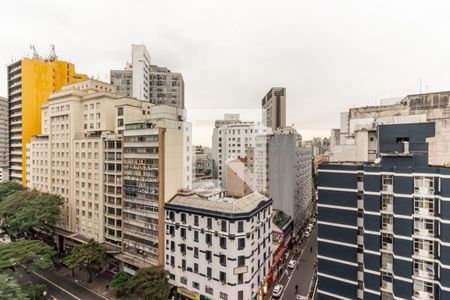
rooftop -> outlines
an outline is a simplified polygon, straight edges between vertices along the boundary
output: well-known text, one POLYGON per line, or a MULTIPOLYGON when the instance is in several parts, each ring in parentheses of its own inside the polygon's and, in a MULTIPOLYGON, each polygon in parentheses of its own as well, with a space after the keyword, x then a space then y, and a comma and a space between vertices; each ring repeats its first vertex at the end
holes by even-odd
POLYGON ((188 193, 178 194, 171 199, 168 204, 207 211, 229 214, 244 214, 249 213, 256 209, 261 204, 269 200, 270 199, 257 192, 254 192, 239 199, 224 197, 212 200, 193 192, 188 193))

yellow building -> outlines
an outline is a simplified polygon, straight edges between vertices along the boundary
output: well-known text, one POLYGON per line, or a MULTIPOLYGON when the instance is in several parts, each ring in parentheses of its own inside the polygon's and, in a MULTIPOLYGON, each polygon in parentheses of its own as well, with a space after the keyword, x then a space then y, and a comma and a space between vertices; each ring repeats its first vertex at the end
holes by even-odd
POLYGON ((46 102, 49 95, 54 92, 59 90, 66 85, 88 79, 85 74, 77 74, 73 64, 65 61, 60 61, 55 59, 33 58, 24 58, 8 66, 8 91, 9 113, 9 180, 21 182, 25 187, 26 183, 26 146, 30 141, 32 136, 41 133, 41 105, 46 102))

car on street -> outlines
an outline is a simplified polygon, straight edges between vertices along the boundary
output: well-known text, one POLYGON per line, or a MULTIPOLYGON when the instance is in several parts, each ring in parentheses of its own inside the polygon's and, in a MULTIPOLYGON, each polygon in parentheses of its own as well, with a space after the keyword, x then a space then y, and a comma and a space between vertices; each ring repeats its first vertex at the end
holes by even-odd
POLYGON ((283 285, 279 284, 278 284, 274 287, 272 295, 274 297, 281 297, 283 290, 283 285))
POLYGON ((297 262, 295 261, 297 260, 290 260, 288 264, 288 268, 293 269, 295 268, 297 262))

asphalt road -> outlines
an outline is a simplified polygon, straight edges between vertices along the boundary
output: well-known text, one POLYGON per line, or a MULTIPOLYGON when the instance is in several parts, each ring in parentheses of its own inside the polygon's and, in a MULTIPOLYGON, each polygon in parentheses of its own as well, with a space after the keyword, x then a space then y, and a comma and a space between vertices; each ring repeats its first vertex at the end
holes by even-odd
POLYGON ((106 298, 99 295, 71 280, 62 276, 51 270, 40 270, 42 271, 28 273, 22 268, 17 268, 15 272, 15 276, 20 283, 45 284, 48 288, 47 299, 70 300, 105 300, 106 298))
MULTIPOLYGON (((309 292, 309 289, 314 271, 314 267, 313 263, 317 260, 317 223, 316 223, 309 238, 303 241, 300 246, 302 252, 299 258, 297 258, 297 266, 294 270, 290 269, 288 278, 284 275, 278 283, 282 284, 284 288, 282 296, 278 299, 285 300, 302 299, 306 299, 309 292), (297 284, 299 288, 299 294, 303 297, 297 298, 295 287, 297 284)), ((277 284, 273 284, 269 292, 266 297, 267 300, 277 299, 272 297, 272 289, 277 284)), ((292 256, 286 261, 288 261, 293 257, 292 256)))

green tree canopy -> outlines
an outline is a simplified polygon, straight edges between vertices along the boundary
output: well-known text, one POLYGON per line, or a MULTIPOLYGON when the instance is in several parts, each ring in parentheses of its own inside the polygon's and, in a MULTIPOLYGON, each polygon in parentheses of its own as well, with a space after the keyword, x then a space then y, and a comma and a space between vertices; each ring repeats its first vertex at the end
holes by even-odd
POLYGON ((3 221, 2 227, 7 230, 8 233, 12 235, 20 233, 30 232, 34 227, 38 227, 44 230, 48 229, 47 225, 55 225, 59 220, 61 206, 63 202, 62 198, 56 195, 41 193, 35 190, 32 191, 22 190, 13 193, 7 196, 4 200, 0 202, 0 217, 3 221))
POLYGON ((48 287, 44 284, 27 284, 23 286, 23 289, 26 293, 30 299, 35 300, 46 299, 44 295, 44 291, 45 293, 48 289, 48 287))
POLYGON ((11 299, 20 300, 27 300, 28 298, 26 293, 22 291, 22 289, 20 286, 13 277, 3 273, 0 273, 0 300, 7 300, 11 299))
POLYGON ((120 271, 115 275, 111 281, 110 285, 111 287, 116 289, 117 293, 117 297, 119 297, 123 294, 125 293, 125 286, 128 280, 129 280, 131 276, 127 273, 123 271, 120 271))
POLYGON ((125 287, 126 292, 132 295, 137 298, 141 298, 147 300, 164 300, 168 299, 170 292, 170 285, 169 285, 166 272, 162 266, 151 266, 151 267, 139 269, 133 277, 132 277, 126 282, 125 287))
POLYGON ((106 263, 106 259, 107 253, 105 248, 97 242, 92 239, 87 242, 87 243, 74 247, 69 255, 65 258, 64 262, 68 268, 73 269, 78 268, 82 268, 86 269, 89 275, 89 282, 93 281, 93 276, 95 272, 99 272, 103 267, 106 263))
POLYGON ((42 241, 34 240, 23 240, 21 241, 13 242, 6 244, 0 246, 0 270, 10 268, 14 269, 14 267, 23 264, 27 266, 27 270, 32 271, 40 269, 47 269, 53 266, 53 262, 52 258, 56 253, 56 251, 42 241))
POLYGON ((20 183, 12 181, 6 181, 0 183, 0 202, 9 195, 17 191, 24 190, 24 188, 20 183))

